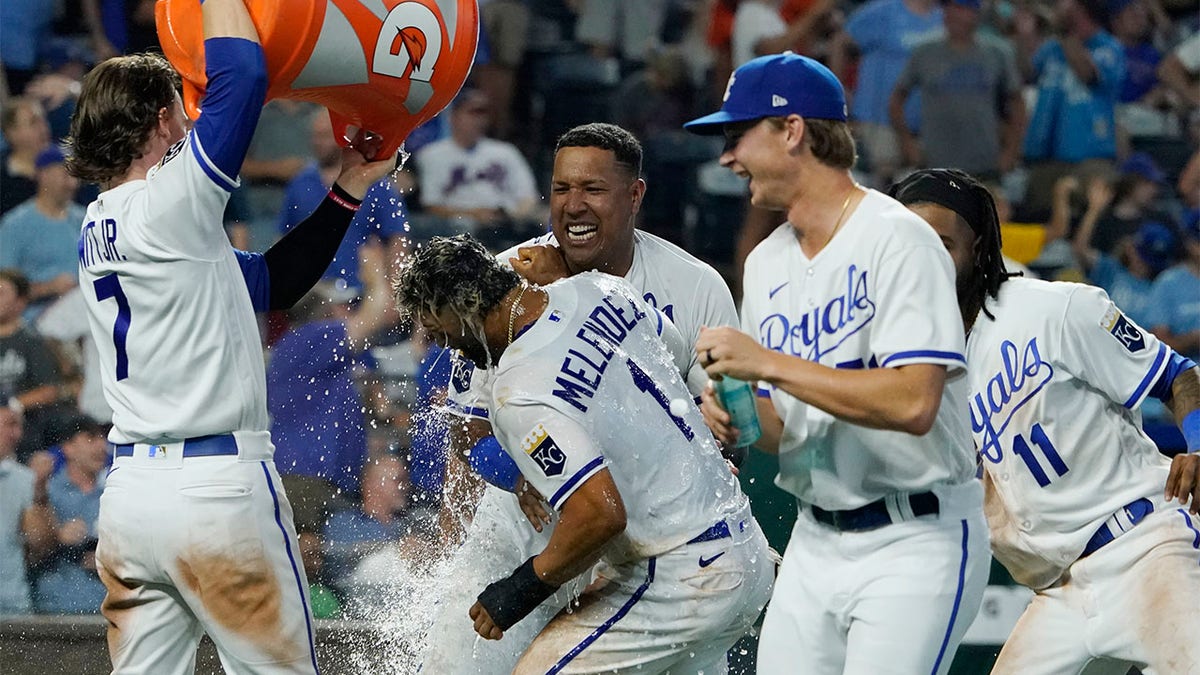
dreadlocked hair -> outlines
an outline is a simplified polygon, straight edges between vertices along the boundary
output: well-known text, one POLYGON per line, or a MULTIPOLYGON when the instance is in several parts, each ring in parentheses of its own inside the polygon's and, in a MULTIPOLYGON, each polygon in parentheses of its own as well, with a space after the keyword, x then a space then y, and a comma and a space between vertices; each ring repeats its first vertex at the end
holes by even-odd
POLYGON ((394 294, 399 310, 410 318, 424 312, 435 314, 447 308, 464 320, 480 322, 521 281, 516 272, 500 263, 480 242, 464 234, 450 237, 434 237, 427 243, 418 247, 401 267, 393 285, 394 294))
POLYGON ((1008 279, 1021 274, 1008 272, 1003 261, 1001 233, 999 219, 992 195, 984 184, 966 172, 956 169, 928 169, 915 172, 891 187, 889 194, 907 206, 930 202, 951 209, 974 233, 972 271, 968 278, 957 285, 960 305, 969 324, 981 311, 990 319, 995 319, 986 306, 987 298, 997 298, 1001 285, 1008 279), (935 198, 936 193, 946 198, 935 198))

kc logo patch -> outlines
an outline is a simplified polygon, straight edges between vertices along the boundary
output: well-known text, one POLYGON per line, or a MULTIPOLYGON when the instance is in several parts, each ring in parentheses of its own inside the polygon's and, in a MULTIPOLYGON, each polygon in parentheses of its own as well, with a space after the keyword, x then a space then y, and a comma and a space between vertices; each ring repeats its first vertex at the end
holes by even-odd
POLYGON ((1141 330, 1132 322, 1117 310, 1114 305, 1109 308, 1100 324, 1131 353, 1138 353, 1146 347, 1145 337, 1141 330))
POLYGON ((456 392, 461 393, 469 391, 472 374, 475 366, 464 358, 455 358, 453 361, 451 381, 456 392))
POLYGON ((522 448, 538 465, 547 477, 554 477, 562 474, 564 470, 566 461, 565 455, 540 422, 522 441, 522 448))

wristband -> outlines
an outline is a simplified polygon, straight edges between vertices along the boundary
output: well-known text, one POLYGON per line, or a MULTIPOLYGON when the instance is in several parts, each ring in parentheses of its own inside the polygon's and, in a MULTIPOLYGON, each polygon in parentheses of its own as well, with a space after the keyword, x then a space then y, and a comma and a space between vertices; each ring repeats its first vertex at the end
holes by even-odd
POLYGON ((355 198, 335 183, 330 189, 327 197, 344 208, 351 211, 358 211, 363 201, 355 198))
POLYGON ((521 473, 514 460, 503 449, 493 434, 479 440, 471 449, 468 455, 468 462, 473 472, 486 482, 508 492, 515 492, 518 479, 521 473))
POLYGON ((478 597, 478 601, 487 611, 490 618, 502 631, 506 631, 530 613, 547 598, 554 594, 558 588, 541 580, 533 568, 534 557, 530 557, 508 577, 489 584, 478 597))
POLYGON ((1188 413, 1182 420, 1180 427, 1186 443, 1188 453, 1192 453, 1200 451, 1200 409, 1196 409, 1188 413))

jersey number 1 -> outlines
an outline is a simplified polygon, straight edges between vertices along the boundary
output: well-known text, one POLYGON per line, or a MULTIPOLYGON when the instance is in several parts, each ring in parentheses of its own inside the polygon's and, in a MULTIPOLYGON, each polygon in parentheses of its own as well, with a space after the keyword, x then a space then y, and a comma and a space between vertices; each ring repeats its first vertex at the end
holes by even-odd
POLYGON ((126 343, 131 317, 130 305, 121 287, 117 274, 113 273, 95 280, 93 284, 98 301, 102 301, 112 298, 116 300, 118 309, 117 316, 113 330, 113 340, 116 353, 116 379, 119 381, 128 378, 128 358, 126 348, 126 343))
POLYGON ((686 421, 672 413, 670 409, 670 401, 649 375, 630 359, 626 361, 635 385, 640 391, 650 394, 662 408, 688 441, 693 441, 694 433, 686 421))

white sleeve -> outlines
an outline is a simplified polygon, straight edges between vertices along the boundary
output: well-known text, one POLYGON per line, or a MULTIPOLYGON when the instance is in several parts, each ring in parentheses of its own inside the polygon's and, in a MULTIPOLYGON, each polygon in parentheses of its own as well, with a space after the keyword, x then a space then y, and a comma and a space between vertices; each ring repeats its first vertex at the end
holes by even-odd
POLYGON ((513 458, 525 478, 541 493, 554 508, 560 510, 572 494, 591 477, 609 465, 608 461, 582 426, 565 414, 546 404, 527 399, 506 401, 495 413, 494 429, 502 446, 513 458))
POLYGON ((957 301, 953 265, 948 253, 940 246, 917 244, 889 254, 877 264, 877 276, 874 283, 867 282, 875 303, 876 314, 872 321, 870 339, 871 354, 883 368, 914 364, 929 364, 944 365, 950 370, 965 368, 965 337, 957 301))
MULTIPOLYGON (((203 260, 214 260, 227 254, 230 245, 224 229, 223 217, 230 191, 238 186, 236 178, 223 175, 207 157, 195 133, 189 131, 184 139, 169 149, 160 163, 148 172, 147 178, 145 231, 137 233, 148 245, 172 257, 184 257, 203 260)), ((140 219, 134 219, 117 225, 130 226, 140 219)))
POLYGON ((451 355, 451 375, 447 393, 446 411, 459 416, 470 418, 489 419, 488 382, 491 376, 490 371, 478 368, 459 351, 454 350, 451 355))
POLYGON ((1113 401, 1129 409, 1134 409, 1142 403, 1170 361, 1170 350, 1150 332, 1143 329, 1122 313, 1101 288, 1080 285, 1067 299, 1056 351, 1060 364, 1074 376, 1106 394, 1113 401))

